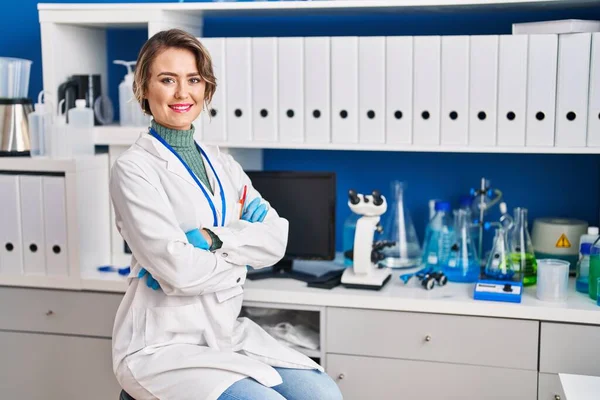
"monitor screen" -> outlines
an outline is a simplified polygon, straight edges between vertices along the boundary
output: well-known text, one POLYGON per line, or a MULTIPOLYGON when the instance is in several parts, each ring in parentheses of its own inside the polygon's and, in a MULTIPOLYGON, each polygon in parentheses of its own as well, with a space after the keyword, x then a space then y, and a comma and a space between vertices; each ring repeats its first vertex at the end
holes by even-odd
POLYGON ((288 244, 284 259, 308 259, 334 260, 335 255, 335 210, 336 184, 335 173, 323 172, 264 171, 263 171, 246 171, 254 187, 264 199, 268 201, 278 214, 289 221, 289 229, 288 244))

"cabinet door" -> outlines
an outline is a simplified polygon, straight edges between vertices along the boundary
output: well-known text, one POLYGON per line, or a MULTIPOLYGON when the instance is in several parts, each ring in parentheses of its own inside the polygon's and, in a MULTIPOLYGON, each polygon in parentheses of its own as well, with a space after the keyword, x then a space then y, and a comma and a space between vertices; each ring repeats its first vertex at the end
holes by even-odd
POLYGON ((482 399, 489 400, 535 400, 537 396, 537 373, 532 371, 417 361, 327 354, 327 372, 338 384, 345 400, 379 399, 384 400, 434 400, 445 399, 478 400, 482 399))
POLYGON ((566 373, 583 375, 600 376, 600 346, 596 345, 600 342, 600 326, 568 324, 552 323, 541 323, 540 348, 540 364, 539 371, 547 373, 566 373))
POLYGON ((45 334, 0 331, 0 353, 3 360, 0 364, 0 396, 4 399, 51 400, 83 399, 90 400, 103 400, 118 399, 120 388, 112 371, 111 348, 111 339, 90 338, 45 334))
POLYGON ((539 377, 538 400, 565 400, 566 398, 558 374, 550 374, 540 373, 539 377))

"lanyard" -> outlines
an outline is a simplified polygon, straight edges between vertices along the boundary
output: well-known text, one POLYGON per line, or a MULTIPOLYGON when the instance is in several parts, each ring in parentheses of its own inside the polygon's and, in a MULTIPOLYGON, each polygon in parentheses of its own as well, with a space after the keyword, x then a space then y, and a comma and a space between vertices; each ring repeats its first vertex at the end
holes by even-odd
MULTIPOLYGON (((211 198, 204 187, 188 165, 181 157, 163 138, 156 133, 154 129, 150 128, 149 133, 175 155, 187 170, 202 191, 206 198, 212 211, 213 217, 213 226, 218 226, 218 220, 215 206, 211 198)), ((222 217, 221 226, 225 226, 226 208, 226 203, 224 191, 220 180, 209 158, 202 148, 196 143, 195 144, 197 148, 208 163, 213 172, 219 186, 222 205, 222 217)))

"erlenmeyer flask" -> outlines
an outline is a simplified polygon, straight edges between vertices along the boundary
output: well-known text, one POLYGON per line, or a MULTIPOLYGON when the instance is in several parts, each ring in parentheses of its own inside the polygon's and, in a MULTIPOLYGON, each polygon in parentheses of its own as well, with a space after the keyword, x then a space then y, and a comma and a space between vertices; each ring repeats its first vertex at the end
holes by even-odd
POLYGON ((471 228, 470 213, 464 210, 460 209, 454 211, 454 241, 449 254, 447 261, 443 263, 443 271, 449 281, 456 282, 476 282, 480 274, 480 265, 475 246, 471 233, 471 228))
POLYGON ((492 249, 487 261, 485 269, 485 274, 486 278, 496 280, 520 281, 520 275, 516 274, 517 271, 514 270, 512 260, 509 256, 509 250, 506 238, 507 236, 506 231, 502 228, 496 228, 492 249))
POLYGON ((535 285, 537 278, 537 262, 534 254, 534 250, 528 229, 527 218, 527 209, 518 207, 514 209, 514 226, 509 232, 508 238, 510 254, 515 270, 519 272, 524 286, 535 285))
POLYGON ((410 215, 404 203, 404 195, 405 185, 403 182, 393 181, 391 185, 391 192, 393 201, 388 203, 386 219, 383 229, 382 239, 387 241, 394 242, 393 246, 384 248, 382 251, 384 258, 381 264, 387 267, 394 268, 408 268, 417 266, 420 262, 421 250, 418 238, 410 215))

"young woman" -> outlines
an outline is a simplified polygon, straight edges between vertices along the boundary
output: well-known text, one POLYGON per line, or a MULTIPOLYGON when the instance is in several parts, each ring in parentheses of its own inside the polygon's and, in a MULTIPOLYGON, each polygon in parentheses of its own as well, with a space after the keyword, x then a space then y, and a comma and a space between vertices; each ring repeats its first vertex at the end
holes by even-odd
POLYGON ((335 400, 343 398, 336 385, 314 361, 279 343, 252 321, 238 316, 241 308, 247 265, 257 268, 273 265, 283 257, 287 243, 288 223, 261 198, 240 166, 231 156, 221 153, 218 148, 195 144, 193 122, 208 105, 216 89, 210 55, 196 38, 180 29, 159 32, 145 43, 137 60, 134 89, 136 97, 144 111, 153 116, 152 126, 115 163, 111 170, 110 191, 119 232, 132 250, 131 273, 129 285, 116 317, 113 336, 113 360, 116 377, 124 390, 135 399, 195 400, 234 399, 250 400, 301 399, 335 400), (245 191, 247 208, 240 209, 239 201, 245 191))

